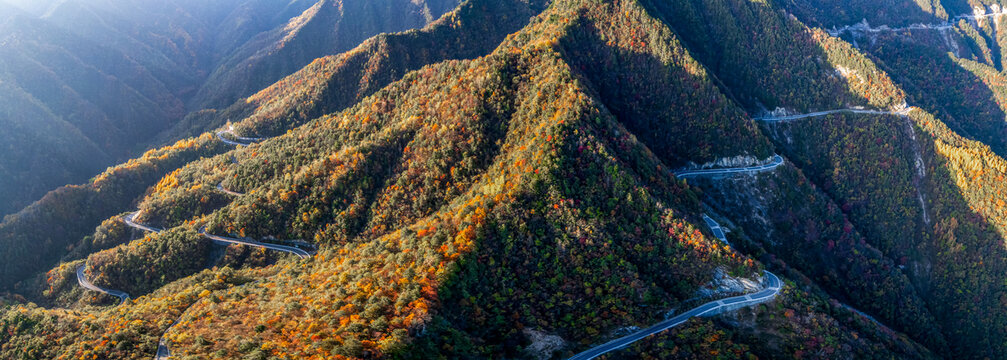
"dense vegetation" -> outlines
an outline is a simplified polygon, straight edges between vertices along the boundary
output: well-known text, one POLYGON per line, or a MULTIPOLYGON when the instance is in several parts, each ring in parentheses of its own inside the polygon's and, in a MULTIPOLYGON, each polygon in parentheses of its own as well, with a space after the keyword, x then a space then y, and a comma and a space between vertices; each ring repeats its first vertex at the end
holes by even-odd
POLYGON ((393 32, 419 28, 437 19, 457 6, 461 0, 320 0, 300 14, 290 19, 286 24, 262 33, 235 50, 232 55, 225 57, 214 70, 196 96, 200 108, 216 108, 230 104, 239 98, 250 95, 311 63, 314 59, 343 52, 356 46, 369 37, 385 32, 393 32))
POLYGON ((0 29, 4 46, 0 50, 0 91, 3 95, 0 139, 7 150, 0 164, 0 216, 16 212, 49 191, 65 184, 78 184, 116 162, 138 155, 152 143, 166 145, 190 136, 197 136, 203 131, 169 130, 192 126, 206 130, 202 125, 181 121, 189 110, 210 106, 224 106, 244 96, 248 96, 319 57, 342 52, 379 33, 421 27, 457 6, 457 0, 419 1, 305 1, 227 0, 210 2, 186 0, 163 1, 152 5, 145 1, 39 1, 7 0, 0 4, 0 29))
MULTIPOLYGON (((110 170, 83 186, 65 188, 0 224, 0 244, 15 256, 2 269, 4 287, 19 294, 0 297, 0 358, 148 358, 168 325, 181 319, 165 336, 176 356, 259 359, 328 358, 561 358, 712 299, 738 294, 723 278, 756 280, 764 268, 779 274, 787 284, 777 300, 711 318, 697 319, 611 354, 607 358, 993 358, 1007 350, 1007 272, 1004 141, 1001 38, 992 24, 961 21, 947 38, 910 32, 836 38, 816 26, 869 21, 941 21, 976 5, 957 1, 887 1, 821 19, 842 4, 834 1, 771 2, 738 0, 561 0, 542 2, 469 0, 456 7, 431 4, 422 29, 376 36, 345 53, 321 58, 228 109, 195 112, 161 139, 213 130, 228 123, 245 135, 278 135, 259 144, 233 149, 204 134, 110 170), (669 170, 698 164, 752 164, 776 152, 788 160, 771 173, 725 178, 677 180, 669 170), (907 111, 899 115, 835 114, 788 123, 759 125, 751 116, 771 109, 803 112, 854 107, 907 111), (308 260, 268 250, 213 244, 200 231, 318 249, 308 260), (134 298, 117 308, 114 299, 74 285, 79 265, 96 285, 129 292, 134 298), (167 229, 154 235, 129 229, 116 218, 135 207, 139 222, 167 229), (709 234, 700 215, 714 215, 728 230, 728 245, 709 234)), ((349 43, 340 31, 322 36, 307 30, 349 20, 324 8, 341 2, 322 1, 303 14, 288 30, 291 55, 279 51, 253 62, 278 72, 254 70, 275 78, 292 73, 311 41, 349 43)), ((274 81, 220 73, 250 84, 274 81)), ((383 6, 347 1, 347 10, 383 6)))
MULTIPOLYGON (((0 286, 9 289, 17 282, 48 268, 70 251, 83 238, 93 232, 97 224, 128 209, 131 204, 162 177, 180 166, 203 157, 223 152, 227 147, 208 134, 198 138, 182 141, 172 146, 149 151, 142 157, 110 169, 94 178, 87 185, 67 186, 51 192, 39 201, 18 213, 6 217, 0 225, 0 243, 6 259, 0 267, 0 286)), ((83 246, 94 247, 94 239, 85 239, 83 246)), ((103 242, 103 247, 117 242, 103 242)))
POLYGON ((488 54, 508 35, 526 25, 531 16, 541 11, 547 3, 543 1, 506 0, 493 2, 479 1, 466 1, 453 11, 422 29, 378 35, 347 52, 318 58, 300 70, 251 96, 221 111, 205 112, 191 115, 167 134, 170 138, 185 135, 193 135, 219 127, 233 120, 244 119, 234 124, 238 133, 260 135, 277 135, 320 116, 343 110, 400 78, 406 73, 426 65, 450 59, 469 59, 488 54))

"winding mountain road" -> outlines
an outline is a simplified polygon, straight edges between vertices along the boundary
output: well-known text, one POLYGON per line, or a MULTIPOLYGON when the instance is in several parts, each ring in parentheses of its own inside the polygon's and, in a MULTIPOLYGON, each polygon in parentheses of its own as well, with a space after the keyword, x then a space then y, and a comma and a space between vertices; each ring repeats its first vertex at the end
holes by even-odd
MULTIPOLYGON (((706 303, 674 317, 629 335, 589 349, 570 358, 569 360, 590 360, 609 352, 623 348, 634 342, 686 322, 689 318, 701 316, 710 316, 736 309, 770 301, 778 295, 782 287, 782 282, 771 272, 765 271, 767 278, 767 286, 761 291, 751 294, 727 298, 706 303)), ((780 122, 791 121, 840 113, 894 115, 907 116, 913 107, 904 107, 897 111, 887 111, 856 109, 841 109, 793 115, 760 117, 753 120, 767 122, 780 122)), ((741 173, 753 173, 771 170, 785 163, 781 155, 774 155, 772 163, 752 167, 694 170, 685 170, 674 173, 676 177, 710 176, 741 173)), ((726 243, 726 237, 722 227, 713 219, 703 213, 703 220, 717 238, 726 243)), ((864 314, 869 319, 874 319, 864 314)))
POLYGON ((782 283, 772 272, 764 271, 767 278, 767 286, 762 290, 753 294, 731 297, 709 302, 647 328, 626 336, 595 347, 571 357, 569 360, 590 360, 609 352, 623 348, 634 342, 684 323, 692 317, 711 316, 732 310, 767 302, 775 298, 779 293, 782 287, 782 283))
POLYGON ((679 178, 702 176, 709 176, 729 174, 748 173, 757 173, 772 170, 780 166, 784 163, 784 159, 779 155, 774 155, 772 162, 768 164, 748 167, 711 169, 691 170, 684 170, 674 173, 675 176, 679 178))
MULTIPOLYGON (((766 288, 754 294, 732 297, 709 302, 647 328, 626 336, 595 347, 571 357, 569 360, 590 360, 609 352, 623 348, 634 342, 686 322, 689 318, 701 316, 710 316, 731 310, 766 302, 774 298, 779 292, 782 286, 781 281, 772 273, 765 271, 768 283, 766 288)), ((684 170, 673 173, 678 178, 764 172, 772 170, 784 164, 784 158, 775 153, 770 163, 762 165, 748 167, 692 170, 684 170)), ((721 226, 714 220, 705 214, 701 217, 717 238, 727 244, 726 236, 721 226)), ((817 113, 792 116, 794 119, 825 115, 839 111, 817 113)))
POLYGON ((714 220, 705 214, 702 215, 704 221, 711 230, 715 236, 720 240, 726 244, 730 245, 726 238, 726 236, 721 226, 714 220))
POLYGON ((253 143, 261 141, 267 139, 265 138, 242 137, 235 135, 233 126, 226 130, 221 130, 216 133, 216 137, 220 140, 228 144, 236 146, 248 146, 253 143), (229 135, 237 140, 231 140, 224 136, 225 134, 229 135))
MULTIPOLYGON (((609 352, 626 347, 631 343, 682 324, 692 317, 711 316, 732 310, 768 302, 777 296, 782 287, 782 282, 772 272, 766 271, 767 286, 762 290, 753 294, 731 297, 709 302, 647 328, 626 336, 595 347, 571 357, 570 360, 590 360, 609 352)), ((784 159, 779 155, 774 155, 771 163, 751 167, 695 170, 685 170, 673 174, 678 178, 761 172, 772 170, 784 164, 784 159)), ((296 247, 222 236, 207 233, 204 226, 199 232, 202 236, 217 242, 252 246, 295 254, 303 259, 312 256, 309 252, 296 247)), ((767 122, 777 122, 790 121, 839 113, 874 114, 896 114, 905 115, 910 109, 905 109, 897 112, 854 109, 842 109, 795 115, 756 118, 755 120, 767 122)), ((78 280, 85 288, 118 296, 122 299, 128 298, 128 294, 119 291, 103 289, 93 285, 83 277, 83 266, 78 269, 78 280)), ((176 325, 180 319, 176 319, 165 331, 159 342, 155 360, 165 360, 170 358, 171 354, 164 337, 170 329, 176 325)), ((247 146, 251 144, 233 141, 222 136, 227 133, 240 141, 254 142, 264 140, 260 138, 248 138, 235 136, 232 129, 216 132, 217 137, 223 142, 237 146, 247 146)), ((135 228, 156 233, 164 230, 134 222, 137 211, 123 217, 123 221, 128 225, 135 228)), ((727 243, 723 230, 715 220, 704 214, 703 219, 717 238, 727 243)), ((217 184, 217 190, 236 196, 244 195, 223 188, 222 184, 217 184)), ((232 158, 232 162, 237 163, 236 159, 232 158)))
MULTIPOLYGON (((227 237, 210 234, 205 232, 205 228, 199 229, 199 234, 214 241, 227 244, 238 244, 269 249, 294 254, 302 258, 307 258, 312 255, 308 252, 299 248, 291 246, 268 243, 245 239, 227 237)), ((164 230, 138 223, 134 220, 138 212, 133 212, 121 218, 128 226, 150 232, 159 233, 164 230)), ((242 194, 235 193, 237 196, 242 194)))
POLYGON ((804 114, 800 114, 780 116, 767 116, 754 118, 754 120, 769 123, 791 121, 823 116, 840 113, 865 114, 882 115, 898 115, 902 116, 907 115, 912 108, 906 108, 902 110, 896 111, 864 110, 866 109, 842 109, 823 111, 804 114))
POLYGON ((902 27, 890 27, 886 25, 882 25, 877 27, 872 27, 865 21, 852 25, 848 25, 838 29, 834 28, 827 31, 831 36, 837 37, 845 32, 856 33, 870 33, 893 32, 908 30, 946 30, 955 28, 958 21, 965 19, 976 21, 980 19, 991 18, 995 18, 1006 14, 1005 13, 996 12, 987 14, 969 14, 957 16, 948 21, 939 23, 927 24, 920 23, 912 24, 902 27))
POLYGON ((95 285, 88 280, 84 272, 85 270, 86 264, 79 266, 76 270, 77 278, 79 285, 89 290, 103 293, 120 298, 120 304, 124 303, 130 297, 128 293, 122 291, 103 288, 95 285))
POLYGON ((134 218, 138 215, 139 211, 137 211, 128 214, 122 218, 125 224, 131 227, 145 231, 159 233, 163 231, 163 229, 153 227, 141 224, 135 222, 134 218))
POLYGON ((154 360, 166 360, 171 358, 171 353, 166 341, 166 336, 168 332, 180 322, 181 318, 181 314, 184 314, 190 306, 195 305, 195 301, 184 310, 182 312, 176 320, 164 331, 159 339, 158 346, 157 350, 155 354, 154 360))
POLYGON ((204 227, 198 232, 205 237, 215 241, 230 244, 239 244, 263 248, 290 253, 297 255, 303 259, 312 256, 309 252, 299 248, 291 246, 281 245, 261 242, 252 240, 235 238, 220 236, 207 233, 204 227))
MULTIPOLYGON (((216 242, 227 244, 239 244, 263 248, 295 254, 303 259, 310 257, 311 253, 296 247, 265 243, 251 240, 226 237, 208 234, 203 227, 199 232, 203 236, 216 242)), ((120 298, 120 305, 130 298, 126 292, 98 287, 89 281, 84 273, 86 265, 82 265, 76 269, 78 284, 87 289, 111 295, 120 298)), ((226 130, 221 130, 216 133, 217 138, 225 143, 237 146, 248 146, 255 142, 265 140, 265 138, 238 137, 233 131, 233 126, 226 130), (228 139, 225 134, 234 137, 237 141, 228 139)), ((154 357, 155 360, 166 360, 171 358, 171 352, 166 341, 166 334, 180 322, 180 316, 162 334, 159 340, 157 350, 154 357)), ((163 229, 142 224, 135 221, 138 211, 124 215, 120 218, 127 226, 147 232, 160 233, 163 229)), ((219 191, 236 196, 241 196, 245 194, 227 190, 220 182, 216 187, 219 191)), ((231 163, 238 164, 237 160, 232 154, 231 163)))

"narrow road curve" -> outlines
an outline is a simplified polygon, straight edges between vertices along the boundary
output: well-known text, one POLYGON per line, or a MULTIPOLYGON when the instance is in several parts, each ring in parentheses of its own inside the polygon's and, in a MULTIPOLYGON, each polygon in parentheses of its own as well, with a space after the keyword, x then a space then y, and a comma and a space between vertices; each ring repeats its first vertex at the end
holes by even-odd
POLYGON ((252 240, 227 237, 210 234, 206 232, 204 227, 198 232, 205 237, 215 241, 231 244, 239 244, 263 248, 290 253, 294 254, 303 259, 310 257, 310 253, 302 249, 296 247, 260 242, 252 240))
POLYGON ((721 226, 714 220, 705 214, 702 215, 702 216, 707 225, 711 230, 715 236, 720 240, 726 244, 730 245, 726 238, 726 236, 721 226))
POLYGON ((673 174, 679 178, 701 176, 709 176, 725 174, 750 173, 755 173, 767 171, 774 169, 780 166, 784 163, 784 159, 779 155, 774 155, 772 162, 768 164, 749 167, 712 169, 692 170, 684 170, 673 174))
MULTIPOLYGON (((308 252, 299 248, 291 246, 267 243, 247 239, 243 239, 220 236, 206 233, 205 227, 199 230, 199 234, 214 241, 229 244, 239 244, 263 248, 290 253, 294 254, 302 258, 307 258, 312 255, 308 252)), ((138 212, 133 212, 121 218, 128 226, 150 232, 159 233, 164 230, 141 224, 136 223, 134 219, 138 212)))
POLYGON ((245 194, 229 190, 223 187, 222 182, 218 184, 216 188, 217 190, 230 195, 237 196, 242 196, 245 194))
POLYGON ((245 137, 237 136, 234 132, 233 125, 228 128, 230 129, 218 131, 215 136, 220 140, 228 144, 236 146, 248 146, 253 143, 261 141, 267 138, 261 138, 245 137), (225 134, 229 135, 236 140, 231 140, 224 136, 225 134))
POLYGON ((840 113, 864 114, 885 115, 895 115, 906 116, 912 108, 908 107, 901 110, 895 111, 866 110, 864 109, 842 109, 823 111, 804 114, 789 115, 783 116, 767 116, 754 118, 754 120, 769 123, 780 122, 784 122, 823 116, 840 113))
POLYGON ((197 302, 194 302, 185 309, 182 312, 176 320, 167 328, 165 330, 159 340, 157 350, 155 354, 154 360, 166 360, 171 358, 171 353, 166 341, 166 336, 168 332, 180 322, 182 315, 187 311, 189 307, 193 306, 197 302))
POLYGON ((834 28, 827 31, 831 36, 837 37, 845 32, 856 33, 856 32, 867 33, 894 32, 908 30, 946 30, 956 27, 957 22, 964 19, 974 21, 986 18, 995 18, 1006 14, 1003 12, 994 12, 985 14, 967 14, 954 17, 947 21, 939 23, 926 24, 920 23, 912 24, 902 27, 890 27, 886 25, 882 25, 877 27, 871 27, 865 20, 859 23, 852 25, 848 25, 838 29, 834 28))
MULTIPOLYGON (((623 348, 634 342, 686 322, 689 318, 701 316, 710 316, 736 309, 766 302, 776 297, 782 287, 782 282, 771 272, 765 271, 767 278, 767 286, 762 290, 754 294, 732 297, 706 303, 674 317, 647 328, 626 336, 595 347, 571 357, 569 360, 590 360, 609 352, 623 348)), ((777 122, 790 121, 839 113, 870 114, 898 115, 905 116, 914 108, 904 107, 897 111, 886 111, 855 109, 844 109, 824 111, 805 114, 771 117, 754 118, 754 120, 768 122, 777 122)), ((676 177, 708 176, 726 174, 762 172, 773 169, 783 164, 783 158, 779 155, 774 155, 772 163, 764 165, 750 167, 698 170, 688 170, 675 173, 676 177)), ((714 220, 705 214, 701 217, 717 238, 726 243, 726 237, 721 226, 714 220)))
POLYGON ((767 286, 761 291, 751 294, 727 298, 709 302, 647 328, 626 336, 595 347, 571 357, 569 360, 589 360, 615 350, 623 348, 634 342, 684 323, 691 317, 710 316, 737 309, 767 302, 775 298, 779 293, 782 287, 782 283, 772 272, 764 271, 767 278, 767 286))
POLYGON ((79 285, 89 290, 103 293, 120 298, 120 304, 124 303, 124 302, 131 297, 127 293, 122 291, 103 288, 95 285, 88 280, 84 272, 85 270, 86 264, 83 264, 76 269, 77 278, 79 285))
MULTIPOLYGON (((626 336, 595 347, 571 357, 569 360, 589 360, 615 350, 623 348, 634 342, 686 322, 689 318, 701 316, 711 316, 728 311, 766 302, 773 299, 779 292, 782 287, 782 282, 771 272, 765 271, 767 279, 767 286, 757 293, 727 298, 709 302, 647 328, 626 336)), ((680 178, 688 177, 746 173, 756 173, 772 170, 784 164, 784 159, 779 154, 774 154, 770 163, 751 167, 713 169, 693 170, 684 170, 673 174, 680 178)), ((723 242, 729 244, 721 226, 714 220, 705 214, 701 217, 717 238, 723 242)), ((839 110, 835 111, 793 116, 794 119, 826 115, 830 113, 846 111, 870 111, 868 110, 839 110)))
POLYGON ((123 222, 127 225, 131 227, 145 231, 159 233, 163 231, 163 229, 153 227, 137 223, 134 220, 137 215, 138 215, 139 211, 133 212, 128 214, 122 218, 123 222))

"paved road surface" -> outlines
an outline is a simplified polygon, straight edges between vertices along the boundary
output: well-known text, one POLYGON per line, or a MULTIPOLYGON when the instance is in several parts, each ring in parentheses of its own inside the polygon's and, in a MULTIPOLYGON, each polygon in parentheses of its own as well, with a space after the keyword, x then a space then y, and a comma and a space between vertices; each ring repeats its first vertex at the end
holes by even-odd
POLYGON ((263 248, 290 253, 294 254, 302 258, 307 258, 312 255, 308 252, 299 248, 291 246, 282 245, 260 242, 252 240, 227 237, 209 234, 205 232, 205 227, 198 232, 202 235, 210 239, 215 241, 233 244, 239 244, 263 248))
POLYGON ((237 146, 248 146, 253 143, 265 140, 265 138, 241 137, 234 134, 233 126, 228 129, 219 131, 216 134, 217 138, 225 143, 237 146), (237 140, 231 140, 224 136, 225 134, 229 135, 237 140))
MULTIPOLYGON (((155 355, 154 360, 166 360, 171 357, 171 353, 166 341, 166 335, 170 330, 172 328, 178 324, 181 319, 181 315, 185 313, 187 309, 183 310, 179 317, 166 329, 159 340, 157 351, 155 355)), ((196 303, 194 302, 190 307, 196 303)))
POLYGON ((163 229, 153 227, 137 223, 134 220, 138 213, 138 211, 136 212, 130 213, 123 217, 122 218, 125 224, 131 227, 142 230, 150 232, 159 233, 163 231, 163 229))
POLYGON ((156 360, 165 360, 170 359, 171 355, 170 350, 165 342, 165 336, 170 328, 177 324, 178 320, 176 320, 162 335, 159 341, 157 351, 154 358, 156 360))
MULTIPOLYGON (((590 360, 609 352, 623 348, 634 342, 683 323, 692 317, 709 316, 736 309, 766 302, 774 298, 779 292, 782 287, 781 281, 773 274, 765 271, 768 281, 766 288, 754 294, 734 297, 709 302, 647 328, 626 336, 595 347, 574 356, 569 360, 590 360)), ((852 109, 841 109, 794 115, 756 118, 757 121, 772 122, 779 122, 790 121, 839 113, 898 115, 907 115, 912 108, 908 107, 898 111, 887 111, 852 109)), ((675 173, 675 177, 708 176, 725 174, 761 172, 773 169, 783 164, 783 157, 774 154, 773 162, 769 164, 751 167, 718 169, 690 170, 675 173)), ((723 230, 715 220, 704 214, 703 219, 717 238, 727 243, 723 230)))
POLYGON ((778 155, 774 155, 773 160, 770 164, 749 167, 735 168, 710 169, 696 170, 686 170, 675 173, 675 176, 681 178, 685 177, 704 176, 708 176, 724 174, 747 173, 753 173, 766 171, 774 169, 785 163, 782 157, 778 155))
POLYGON ((77 278, 79 285, 85 288, 90 290, 107 294, 113 296, 120 298, 120 304, 124 303, 129 297, 128 293, 122 291, 103 288, 95 285, 88 280, 84 272, 86 265, 81 265, 76 269, 77 278))
POLYGON ((865 21, 857 24, 845 26, 843 28, 828 30, 829 35, 836 37, 845 32, 857 33, 855 32, 867 33, 894 32, 908 30, 946 30, 955 28, 959 20, 966 19, 975 21, 979 19, 996 17, 1004 14, 1001 13, 991 13, 982 15, 969 14, 957 16, 946 22, 927 24, 917 23, 902 27, 897 27, 893 28, 886 25, 882 25, 877 27, 872 27, 865 21))
POLYGON ((718 239, 727 244, 730 245, 726 238, 726 236, 723 230, 719 224, 714 220, 705 214, 702 215, 702 216, 707 225, 718 239))
POLYGON ((766 288, 754 294, 732 297, 706 303, 674 317, 663 321, 657 324, 629 335, 595 347, 571 357, 569 360, 590 360, 609 352, 626 347, 632 343, 686 322, 690 317, 709 316, 736 309, 770 301, 777 295, 782 287, 782 282, 773 274, 766 270, 767 284, 766 288))
POLYGON ((768 116, 755 118, 755 120, 769 123, 778 122, 783 122, 823 116, 840 113, 866 114, 885 115, 907 115, 911 108, 907 108, 899 111, 885 111, 873 110, 851 109, 840 109, 816 112, 805 114, 801 114, 782 116, 768 116))

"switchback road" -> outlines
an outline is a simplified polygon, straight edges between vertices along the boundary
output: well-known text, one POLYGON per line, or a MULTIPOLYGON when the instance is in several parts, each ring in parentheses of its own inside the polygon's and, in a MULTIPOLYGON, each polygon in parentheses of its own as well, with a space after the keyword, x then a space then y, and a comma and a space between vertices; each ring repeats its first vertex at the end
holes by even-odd
POLYGON ((714 220, 705 214, 702 215, 703 219, 716 237, 726 244, 730 245, 726 238, 726 236, 723 230, 719 224, 714 220))
POLYGON ((755 120, 769 123, 778 122, 785 122, 823 116, 840 113, 864 114, 883 115, 907 115, 911 108, 906 108, 899 111, 883 111, 875 110, 853 109, 841 109, 824 111, 802 114, 779 116, 768 116, 755 118, 755 120))
POLYGON ((139 211, 128 214, 122 218, 125 224, 131 227, 142 230, 150 232, 159 233, 163 231, 163 229, 153 227, 137 223, 134 220, 139 211))
POLYGON ((920 23, 912 24, 902 27, 890 27, 886 25, 882 25, 877 27, 871 27, 866 21, 852 25, 848 25, 838 29, 834 28, 827 31, 831 36, 838 37, 844 32, 857 33, 870 33, 895 32, 909 30, 948 30, 956 27, 959 20, 970 20, 975 21, 986 18, 995 18, 1005 14, 1000 12, 985 14, 974 14, 960 15, 953 18, 949 21, 940 23, 924 24, 920 23))
MULTIPOLYGON (((710 316, 736 309, 766 302, 778 295, 783 283, 772 273, 765 271, 767 279, 767 286, 762 290, 754 294, 732 297, 706 303, 674 317, 632 334, 595 347, 571 357, 569 360, 590 360, 609 352, 623 348, 634 342, 686 322, 689 318, 701 316, 710 316)), ((897 111, 887 111, 856 109, 843 109, 793 115, 760 117, 753 120, 767 122, 784 122, 822 116, 839 113, 894 115, 906 116, 914 108, 910 107, 905 107, 897 111)), ((785 162, 780 155, 774 155, 772 163, 750 167, 695 170, 685 170, 675 173, 675 177, 712 176, 725 174, 752 173, 766 171, 777 168, 785 162)), ((703 219, 714 235, 723 242, 727 243, 726 237, 721 226, 715 220, 704 214, 703 219)))
POLYGON ((120 304, 124 303, 129 297, 128 293, 122 291, 103 288, 95 285, 88 280, 84 272, 85 270, 86 264, 79 266, 76 270, 77 278, 79 285, 85 288, 90 290, 107 294, 113 296, 120 298, 120 304))
POLYGON ((679 178, 701 176, 709 176, 726 174, 749 173, 753 173, 762 172, 774 169, 782 165, 784 162, 783 158, 779 155, 774 155, 772 162, 768 164, 749 167, 712 169, 688 170, 684 170, 674 173, 675 176, 679 178))
POLYGON ((218 131, 216 135, 218 139, 228 144, 236 146, 248 146, 253 143, 265 140, 265 138, 242 137, 235 135, 233 127, 228 128, 230 129, 218 131), (236 140, 231 140, 224 136, 225 134, 229 135, 236 140))
POLYGON ((252 240, 227 237, 210 234, 205 231, 205 227, 198 232, 203 236, 215 241, 233 244, 239 244, 263 248, 290 253, 294 254, 302 258, 307 258, 312 255, 308 252, 299 248, 291 246, 282 245, 260 242, 252 240))
POLYGON ((609 352, 623 348, 636 341, 684 323, 692 317, 711 316, 728 311, 762 303, 770 301, 778 294, 782 287, 782 283, 772 272, 764 271, 767 278, 767 286, 762 290, 753 294, 731 297, 706 303, 681 314, 629 335, 595 347, 571 357, 569 360, 590 360, 609 352))

